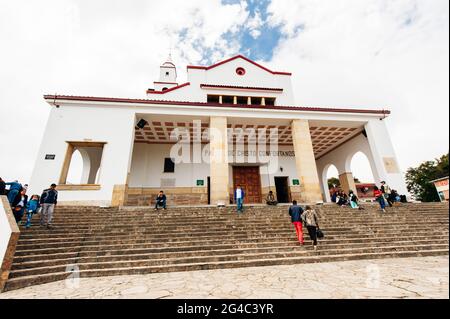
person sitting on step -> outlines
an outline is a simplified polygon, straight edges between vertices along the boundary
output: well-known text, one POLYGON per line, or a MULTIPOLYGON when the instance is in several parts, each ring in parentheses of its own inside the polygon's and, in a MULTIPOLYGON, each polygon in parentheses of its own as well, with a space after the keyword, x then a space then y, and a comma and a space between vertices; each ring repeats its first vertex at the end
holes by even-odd
POLYGON ((158 210, 160 206, 161 207, 165 210, 166 210, 166 204, 167 198, 163 191, 160 191, 156 199, 155 210, 158 210))
POLYGON ((269 191, 268 196, 267 194, 266 201, 267 205, 275 206, 279 203, 276 200, 275 195, 274 197, 273 191, 269 191))

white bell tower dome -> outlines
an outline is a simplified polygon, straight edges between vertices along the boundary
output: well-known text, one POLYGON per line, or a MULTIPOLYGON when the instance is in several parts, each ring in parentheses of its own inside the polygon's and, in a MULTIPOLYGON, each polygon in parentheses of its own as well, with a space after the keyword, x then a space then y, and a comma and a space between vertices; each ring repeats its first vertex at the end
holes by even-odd
POLYGON ((172 60, 171 56, 170 54, 167 60, 167 61, 163 63, 160 67, 160 75, 159 82, 176 83, 177 78, 177 74, 176 67, 172 60))
POLYGON ((178 86, 177 79, 177 74, 176 67, 172 60, 171 55, 170 53, 169 56, 167 60, 160 67, 160 75, 159 80, 154 82, 154 89, 151 91, 161 92, 175 87, 178 86))

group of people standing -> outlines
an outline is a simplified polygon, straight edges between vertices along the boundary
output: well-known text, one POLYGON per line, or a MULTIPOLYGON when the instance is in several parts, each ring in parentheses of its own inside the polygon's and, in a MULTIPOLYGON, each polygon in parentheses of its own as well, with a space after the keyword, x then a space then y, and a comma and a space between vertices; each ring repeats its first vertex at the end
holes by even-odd
POLYGON ((51 229, 54 209, 57 203, 58 193, 56 189, 56 184, 52 184, 49 188, 44 190, 41 196, 34 194, 29 198, 27 194, 28 186, 27 184, 22 185, 18 180, 11 182, 6 182, 0 177, 0 195, 6 195, 14 216, 17 223, 20 224, 24 216, 26 215, 25 227, 27 228, 31 227, 31 223, 33 215, 40 214, 40 225, 49 229, 51 229), (10 189, 6 189, 8 185, 10 189))

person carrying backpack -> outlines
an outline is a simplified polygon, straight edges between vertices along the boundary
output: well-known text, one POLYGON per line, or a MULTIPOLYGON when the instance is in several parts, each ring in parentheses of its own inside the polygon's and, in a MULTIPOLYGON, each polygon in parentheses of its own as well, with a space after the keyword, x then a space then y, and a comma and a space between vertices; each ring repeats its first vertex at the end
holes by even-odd
POLYGON ((305 224, 307 229, 315 251, 316 249, 317 251, 318 239, 317 241, 318 235, 319 225, 318 220, 318 216, 315 210, 310 207, 311 206, 306 206, 306 210, 303 215, 302 218, 305 224))

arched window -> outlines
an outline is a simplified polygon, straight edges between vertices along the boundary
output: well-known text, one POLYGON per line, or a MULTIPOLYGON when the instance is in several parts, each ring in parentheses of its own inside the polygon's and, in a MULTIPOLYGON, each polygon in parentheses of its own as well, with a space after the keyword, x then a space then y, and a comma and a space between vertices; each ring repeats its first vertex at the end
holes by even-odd
POLYGON ((83 159, 81 154, 79 150, 75 150, 72 155, 72 157, 70 161, 70 165, 69 170, 67 176, 67 184, 81 184, 81 182, 83 171, 83 159))

